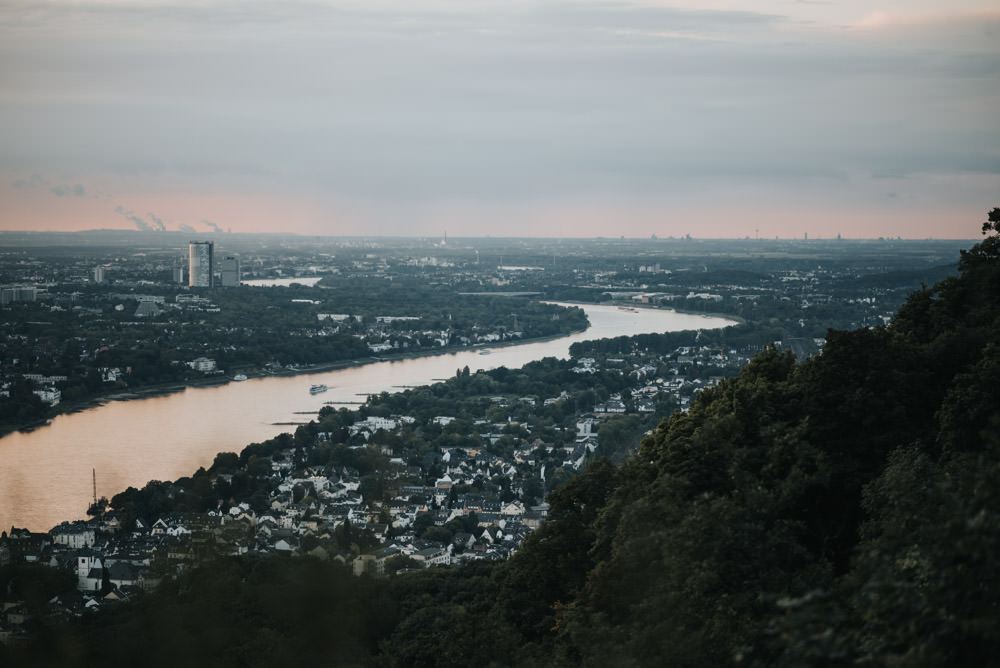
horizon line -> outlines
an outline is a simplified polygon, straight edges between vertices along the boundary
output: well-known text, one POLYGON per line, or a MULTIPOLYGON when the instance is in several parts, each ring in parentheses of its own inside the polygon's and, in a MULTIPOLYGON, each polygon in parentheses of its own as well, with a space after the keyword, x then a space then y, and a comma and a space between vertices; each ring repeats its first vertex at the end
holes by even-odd
MULTIPOLYGON (((834 236, 752 237, 748 235, 739 237, 699 237, 688 234, 677 236, 660 236, 655 234, 650 236, 496 236, 489 235, 471 236, 451 236, 451 241, 466 240, 542 240, 557 241, 563 240, 592 241, 746 241, 750 242, 797 241, 804 242, 827 241, 979 241, 985 237, 911 236, 850 237, 838 235, 834 236)), ((308 234, 293 232, 225 232, 204 236, 221 237, 251 237, 256 236, 277 237, 339 239, 389 239, 440 240, 447 247, 447 238, 431 235, 402 235, 380 234, 358 235, 308 234)), ((0 235, 15 234, 48 235, 70 235, 104 233, 139 235, 146 237, 173 235, 180 237, 189 237, 191 232, 176 230, 139 230, 124 228, 94 228, 83 230, 0 230, 0 235)))

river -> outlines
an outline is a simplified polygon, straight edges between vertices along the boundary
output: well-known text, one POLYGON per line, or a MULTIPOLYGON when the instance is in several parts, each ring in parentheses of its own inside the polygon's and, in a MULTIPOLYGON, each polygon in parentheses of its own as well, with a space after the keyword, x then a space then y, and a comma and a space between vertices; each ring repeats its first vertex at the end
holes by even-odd
POLYGON ((363 401, 368 394, 420 385, 453 376, 457 370, 468 365, 471 371, 500 367, 517 368, 542 357, 567 357, 570 344, 579 341, 643 333, 724 327, 732 322, 723 319, 651 309, 624 310, 611 306, 584 305, 591 325, 586 331, 558 339, 490 349, 485 355, 480 348, 429 356, 381 362, 306 375, 260 378, 129 401, 114 401, 76 413, 56 416, 48 425, 26 433, 12 433, 0 439, 0 530, 14 526, 42 532, 64 520, 82 519, 93 497, 92 470, 96 470, 97 495, 110 497, 130 486, 142 487, 149 480, 173 480, 210 465, 218 451, 240 452, 248 443, 263 441, 313 418, 323 405, 363 401), (311 384, 326 384, 329 390, 315 395, 309 392, 311 384))

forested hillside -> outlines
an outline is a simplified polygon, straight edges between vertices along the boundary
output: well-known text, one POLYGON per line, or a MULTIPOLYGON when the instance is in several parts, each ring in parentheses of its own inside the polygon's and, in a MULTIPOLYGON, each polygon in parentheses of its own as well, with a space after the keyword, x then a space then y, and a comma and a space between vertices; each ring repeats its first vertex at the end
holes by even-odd
POLYGON ((550 517, 508 563, 406 574, 382 581, 352 579, 340 566, 268 560, 215 562, 186 582, 176 582, 137 604, 41 635, 52 640, 3 657, 37 664, 176 665, 178 661, 219 665, 548 665, 620 666, 817 665, 994 665, 1000 645, 1000 579, 996 576, 1000 526, 1000 209, 994 209, 984 227, 985 239, 960 257, 958 275, 912 295, 889 327, 830 333, 823 354, 802 363, 773 349, 763 352, 736 377, 702 393, 688 413, 674 413, 643 441, 640 453, 619 467, 603 460, 550 495, 550 517))
POLYGON ((996 401, 1000 372, 997 342, 1000 289, 1000 209, 994 209, 983 231, 991 235, 960 258, 960 275, 912 295, 889 328, 830 333, 823 355, 802 364, 771 350, 758 356, 739 377, 703 394, 688 415, 675 414, 644 441, 640 454, 607 478, 599 471, 579 481, 573 516, 586 530, 564 529, 560 520, 548 524, 511 564, 511 571, 545 569, 544 545, 571 535, 584 544, 588 561, 568 595, 556 593, 548 638, 561 659, 588 665, 770 663, 836 663, 985 665, 994 661, 1000 632, 995 554, 1000 546, 1000 413, 996 401))

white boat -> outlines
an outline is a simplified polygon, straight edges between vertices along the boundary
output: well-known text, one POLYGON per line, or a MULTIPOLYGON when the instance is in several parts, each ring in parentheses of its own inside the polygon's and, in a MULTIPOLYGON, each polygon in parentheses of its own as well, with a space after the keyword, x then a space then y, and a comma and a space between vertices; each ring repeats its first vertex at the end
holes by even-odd
POLYGON ((318 384, 310 386, 310 394, 318 394, 327 391, 328 387, 324 384, 318 384))
POLYGON ((489 349, 484 349, 478 352, 479 355, 488 355, 492 353, 493 352, 489 349))
POLYGON ((234 381, 241 382, 247 380, 247 376, 243 374, 236 374, 233 378, 234 381))

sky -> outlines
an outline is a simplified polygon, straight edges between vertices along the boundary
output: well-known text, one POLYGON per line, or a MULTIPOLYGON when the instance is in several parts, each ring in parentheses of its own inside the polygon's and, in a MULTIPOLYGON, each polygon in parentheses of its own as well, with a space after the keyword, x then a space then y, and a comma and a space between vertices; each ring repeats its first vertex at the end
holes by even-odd
POLYGON ((547 0, 280 0, 0 0, 0 230, 178 230, 206 238, 229 231, 363 236, 718 237, 976 238, 987 211, 1000 203, 1000 4, 995 0, 547 0))

